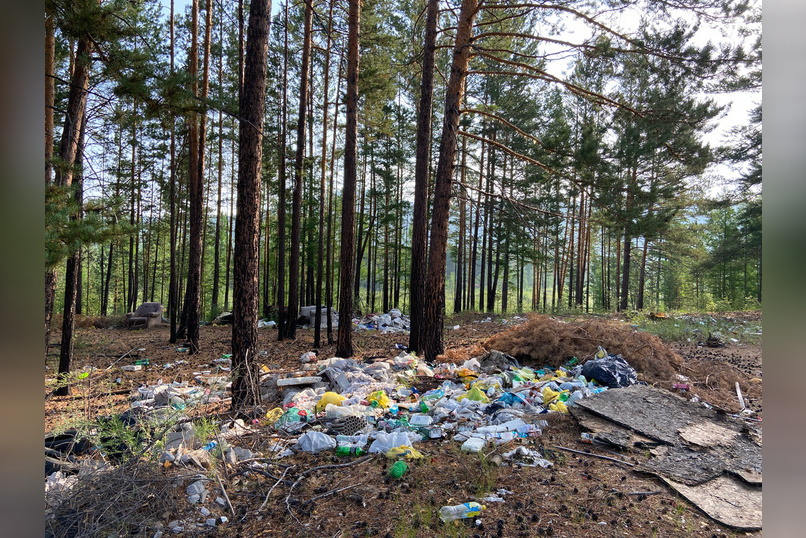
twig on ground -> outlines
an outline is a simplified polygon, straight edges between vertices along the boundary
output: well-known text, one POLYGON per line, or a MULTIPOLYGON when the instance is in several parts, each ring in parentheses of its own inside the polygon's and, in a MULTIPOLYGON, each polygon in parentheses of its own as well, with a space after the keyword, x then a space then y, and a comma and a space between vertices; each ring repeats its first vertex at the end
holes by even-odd
POLYGON ((283 472, 280 478, 278 478, 274 485, 270 488, 266 495, 265 499, 261 506, 259 507, 258 511, 262 511, 266 505, 268 501, 269 497, 271 493, 283 480, 286 474, 292 467, 287 467, 283 472))
POLYGON ((551 448, 554 448, 566 451, 583 455, 595 457, 627 465, 633 468, 635 465, 629 462, 615 458, 613 458, 606 456, 572 449, 556 445, 551 448))
POLYGON ((236 514, 227 493, 219 476, 216 473, 216 478, 218 482, 218 484, 223 494, 229 508, 234 518, 236 514))
POLYGON ((364 484, 354 484, 343 487, 335 489, 316 496, 308 500, 308 503, 330 495, 349 489, 363 485, 364 484))
POLYGON ((294 488, 308 475, 318 470, 336 468, 343 468, 366 462, 372 458, 372 456, 368 455, 350 462, 342 464, 335 464, 318 466, 308 469, 299 475, 299 476, 291 486, 285 500, 287 510, 295 520, 301 525, 301 523, 291 510, 290 505, 290 498, 294 488))
POLYGON ((111 369, 114 365, 127 356, 139 346, 136 346, 131 349, 122 355, 106 368, 105 371, 107 371, 111 369))

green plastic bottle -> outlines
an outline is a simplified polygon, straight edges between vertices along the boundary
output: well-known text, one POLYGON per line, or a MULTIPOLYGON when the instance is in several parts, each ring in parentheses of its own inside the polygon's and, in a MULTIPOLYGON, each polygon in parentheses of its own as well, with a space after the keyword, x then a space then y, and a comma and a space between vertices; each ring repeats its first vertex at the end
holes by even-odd
POLYGON ((337 456, 363 456, 365 453, 364 449, 360 447, 348 446, 337 446, 336 451, 337 456))

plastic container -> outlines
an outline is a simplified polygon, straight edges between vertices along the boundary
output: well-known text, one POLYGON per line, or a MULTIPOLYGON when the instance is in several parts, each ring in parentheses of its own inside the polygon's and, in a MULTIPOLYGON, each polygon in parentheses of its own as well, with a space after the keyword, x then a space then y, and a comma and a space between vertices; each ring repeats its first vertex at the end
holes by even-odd
POLYGON ((341 456, 362 456, 366 453, 363 448, 355 446, 336 446, 336 455, 341 456))
POLYGON ((218 442, 214 440, 206 444, 203 448, 204 450, 209 451, 218 446, 218 442))
POLYGON ((476 502, 468 502, 458 505, 440 507, 439 513, 440 519, 445 522, 474 517, 480 515, 481 511, 486 509, 486 505, 482 505, 476 502))

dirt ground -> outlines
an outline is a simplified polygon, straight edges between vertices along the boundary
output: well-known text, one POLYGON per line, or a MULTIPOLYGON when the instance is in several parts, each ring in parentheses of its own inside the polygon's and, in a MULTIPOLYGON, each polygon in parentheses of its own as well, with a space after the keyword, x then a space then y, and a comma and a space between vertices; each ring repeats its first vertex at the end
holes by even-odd
MULTIPOLYGON (((637 464, 651 457, 647 451, 617 452, 580 441, 582 431, 572 416, 553 413, 540 416, 549 422, 541 436, 515 441, 541 451, 554 464, 553 468, 497 466, 495 455, 514 448, 505 444, 484 455, 463 453, 455 441, 435 439, 417 445, 426 458, 410 464, 410 471, 398 480, 386 476, 392 462, 379 454, 365 460, 338 458, 330 452, 315 455, 300 453, 280 459, 265 458, 269 472, 253 472, 245 462, 216 468, 233 508, 207 502, 212 517, 228 516, 229 521, 212 529, 204 527, 199 505, 187 505, 183 477, 192 476, 192 470, 180 467, 158 470, 160 484, 136 510, 145 516, 142 536, 153 536, 159 526, 167 536, 174 535, 167 527, 170 520, 186 521, 184 535, 193 536, 525 536, 761 536, 761 531, 746 534, 715 522, 653 475, 635 472, 626 464, 593 456, 598 455, 637 464), (436 515, 439 507, 482 498, 498 491, 504 502, 490 501, 480 517, 444 525, 436 515), (166 480, 182 486, 167 488, 166 480)), ((167 324, 144 331, 92 327, 100 320, 80 319, 75 346, 74 372, 92 366, 98 369, 78 383, 69 397, 49 397, 58 357, 58 345, 50 348, 45 375, 45 435, 97 417, 124 412, 131 406, 130 393, 143 384, 193 380, 193 371, 214 369, 213 360, 230 353, 231 326, 202 326, 199 355, 191 356, 180 350, 182 343, 170 344, 167 324), (150 361, 141 372, 122 371, 120 367, 140 359, 150 361), (162 365, 184 359, 188 363, 166 369, 162 365)), ((685 375, 700 399, 731 414, 740 411, 734 386, 738 380, 749 408, 761 411, 762 346, 728 342, 724 347, 710 348, 691 343, 662 343, 670 354, 676 355, 675 374, 685 375)), ((526 319, 465 315, 448 320, 445 333, 446 357, 471 356, 493 336, 524 323, 526 319)), ((300 370, 300 356, 312 348, 313 330, 299 328, 296 341, 276 342, 276 330, 260 329, 261 361, 273 372, 300 370)), ((354 332, 355 358, 395 357, 399 352, 394 345, 407 343, 407 335, 354 332)), ((239 439, 240 445, 260 452, 284 437, 268 426, 239 439)), ((188 410, 191 416, 225 416, 228 404, 212 404, 188 410)), ((319 358, 334 357, 335 345, 320 348, 319 358)), ((671 380, 649 380, 653 384, 671 390, 671 380)), ((761 312, 740 314, 761 323, 761 312)), ((219 494, 215 481, 211 482, 212 500, 219 494)), ((94 508, 74 503, 75 511, 94 508)))

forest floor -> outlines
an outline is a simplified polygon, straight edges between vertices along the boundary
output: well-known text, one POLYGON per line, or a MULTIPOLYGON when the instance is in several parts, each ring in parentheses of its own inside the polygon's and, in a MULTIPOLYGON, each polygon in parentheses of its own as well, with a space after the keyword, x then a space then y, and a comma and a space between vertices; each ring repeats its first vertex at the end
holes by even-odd
MULTIPOLYGON (((100 535, 172 535, 171 522, 180 522, 187 536, 571 536, 761 536, 761 532, 737 531, 715 521, 653 474, 638 472, 618 459, 637 465, 653 457, 648 450, 619 451, 580 440, 583 430, 573 416, 554 412, 538 415, 549 423, 540 436, 517 439, 481 453, 467 454, 449 437, 427 440, 415 446, 426 458, 410 462, 410 470, 399 480, 387 476, 391 461, 379 453, 365 459, 337 458, 332 450, 315 454, 302 452, 271 459, 270 445, 292 442, 294 437, 267 426, 256 425, 232 443, 251 449, 266 466, 252 473, 252 462, 216 463, 205 469, 141 461, 122 472, 77 485, 47 523, 48 536, 73 536, 76 528, 93 528, 100 535), (510 450, 518 443, 539 451, 555 464, 551 468, 496 465, 494 456, 510 450), (437 514, 439 507, 477 499, 488 507, 480 516, 453 524, 441 523, 437 514), (210 494, 205 503, 189 505, 185 488, 199 476, 207 477, 210 494), (228 519, 212 528, 205 526, 205 518, 228 519), (481 500, 497 492, 504 502, 481 500), (230 504, 218 504, 224 487, 230 504), (588 454, 561 450, 558 446, 588 454)), ((80 317, 75 341, 74 373, 98 368, 76 382, 69 397, 51 396, 59 346, 51 346, 45 374, 45 435, 60 433, 130 409, 136 387, 176 381, 193 383, 195 371, 215 369, 215 360, 231 352, 231 326, 204 325, 200 332, 200 353, 191 357, 179 350, 183 343, 170 344, 167 324, 144 331, 105 326, 111 321, 80 317), (140 371, 125 371, 120 368, 139 359, 150 362, 140 371)), ((754 427, 761 429, 761 311, 701 315, 727 328, 722 348, 701 345, 707 334, 695 331, 689 337, 652 341, 653 354, 634 363, 628 353, 617 349, 624 330, 635 332, 635 326, 600 316, 542 316, 530 322, 556 333, 556 322, 592 324, 613 337, 612 342, 586 325, 589 343, 623 354, 647 383, 669 391, 682 373, 700 400, 729 415, 741 411, 735 388, 738 381, 748 407, 754 410, 754 427)), ((526 327, 526 317, 465 314, 446 319, 445 360, 464 361, 496 343, 506 348, 507 335, 526 327)), ((260 359, 273 373, 301 370, 300 355, 312 349, 313 329, 298 329, 296 340, 277 342, 274 329, 259 330, 260 359)), ((399 355, 396 344, 407 345, 408 335, 362 331, 353 333, 356 360, 399 355)), ((189 407, 184 413, 195 419, 227 419, 228 402, 189 407)), ((565 360, 581 352, 561 338, 554 342, 554 353, 565 360)), ((321 347, 318 359, 334 357, 335 345, 321 347)), ((520 349, 521 365, 530 351, 520 349)), ((268 410, 281 403, 266 401, 268 410)))

